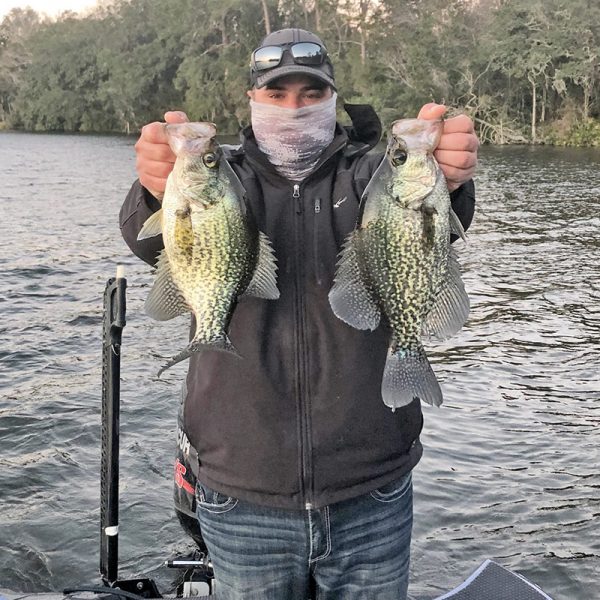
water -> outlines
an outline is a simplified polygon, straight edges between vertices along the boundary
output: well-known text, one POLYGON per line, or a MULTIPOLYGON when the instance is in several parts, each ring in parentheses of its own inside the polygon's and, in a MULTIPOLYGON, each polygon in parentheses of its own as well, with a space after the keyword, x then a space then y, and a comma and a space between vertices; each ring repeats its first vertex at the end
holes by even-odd
MULTIPOLYGON (((600 151, 538 148, 484 149, 478 175, 478 211, 466 245, 457 243, 473 308, 467 327, 447 344, 430 347, 430 354, 445 391, 446 403, 442 410, 425 409, 424 458, 415 472, 415 517, 411 594, 425 600, 455 586, 485 558, 493 558, 537 583, 557 600, 600 599, 600 432, 599 380, 600 340, 599 270, 600 258, 600 151)), ((0 135, 0 210, 0 513, 0 587, 25 591, 47 591, 94 581, 98 572, 101 313, 101 298, 106 279, 114 274, 116 263, 125 264, 128 280, 128 321, 124 333, 121 432, 121 573, 125 576, 151 574, 165 592, 173 586, 173 575, 160 566, 171 553, 191 547, 175 519, 171 495, 178 391, 186 366, 178 364, 159 380, 151 376, 165 357, 175 354, 186 335, 186 319, 158 325, 143 315, 142 305, 152 279, 149 268, 130 255, 118 232, 117 213, 134 175, 133 140, 127 138, 38 135, 4 133, 0 135)))

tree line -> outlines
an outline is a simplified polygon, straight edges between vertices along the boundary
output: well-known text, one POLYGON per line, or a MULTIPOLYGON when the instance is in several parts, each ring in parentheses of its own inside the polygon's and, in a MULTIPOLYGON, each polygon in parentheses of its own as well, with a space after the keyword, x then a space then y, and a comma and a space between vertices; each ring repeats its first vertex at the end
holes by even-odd
POLYGON ((372 103, 385 123, 413 114, 427 101, 442 102, 474 118, 481 140, 494 143, 540 143, 600 145, 600 2, 593 0, 106 0, 84 16, 66 12, 56 19, 45 18, 30 9, 14 9, 0 22, 0 121, 6 127, 33 131, 134 132, 147 122, 161 119, 166 109, 184 109, 192 119, 214 121, 222 132, 233 133, 250 121, 247 96, 250 53, 268 32, 285 27, 302 27, 316 32, 325 42, 334 63, 339 94, 345 102, 372 103))

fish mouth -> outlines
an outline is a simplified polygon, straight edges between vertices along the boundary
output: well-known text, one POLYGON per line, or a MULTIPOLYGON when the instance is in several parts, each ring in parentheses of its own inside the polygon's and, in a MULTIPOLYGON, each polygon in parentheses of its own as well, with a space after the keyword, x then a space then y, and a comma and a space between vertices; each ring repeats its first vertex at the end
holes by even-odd
POLYGON ((194 155, 200 155, 213 150, 216 145, 216 139, 217 131, 216 127, 213 123, 201 122, 189 123, 165 124, 165 128, 167 135, 169 144, 174 153, 178 156, 187 154, 194 155))

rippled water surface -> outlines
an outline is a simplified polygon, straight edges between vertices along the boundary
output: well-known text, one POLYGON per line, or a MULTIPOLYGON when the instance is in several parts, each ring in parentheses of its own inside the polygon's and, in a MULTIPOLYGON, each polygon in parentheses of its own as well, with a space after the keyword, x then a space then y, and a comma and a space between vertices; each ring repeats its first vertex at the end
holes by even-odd
MULTIPOLYGON (((600 151, 538 148, 484 148, 478 175, 478 211, 466 245, 457 242, 473 313, 464 331, 442 346, 430 346, 430 355, 445 391, 446 403, 440 410, 425 409, 425 456, 415 473, 415 517, 411 594, 425 600, 455 586, 485 558, 492 558, 536 583, 557 600, 600 599, 600 276, 600 151)), ((0 452, 0 588, 28 591, 46 591, 95 580, 98 572, 101 313, 102 292, 117 263, 126 264, 128 283, 128 321, 124 334, 121 429, 121 572, 125 577, 149 572, 167 592, 174 578, 160 566, 173 551, 184 551, 189 545, 174 516, 171 484, 178 392, 186 365, 176 366, 159 381, 153 375, 163 356, 173 355, 186 335, 186 320, 157 325, 144 316, 142 306, 151 278, 149 269, 130 255, 117 230, 118 209, 134 175, 133 140, 127 138, 35 135, 2 133, 0 137, 0 452)))

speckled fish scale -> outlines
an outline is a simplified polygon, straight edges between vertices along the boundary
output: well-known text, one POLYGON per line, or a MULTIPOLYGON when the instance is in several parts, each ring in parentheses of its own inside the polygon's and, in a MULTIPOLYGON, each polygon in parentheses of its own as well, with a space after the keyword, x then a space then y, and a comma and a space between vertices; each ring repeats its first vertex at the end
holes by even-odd
POLYGON ((423 332, 444 340, 460 329, 468 317, 469 305, 455 257, 450 247, 451 224, 463 235, 462 228, 452 210, 446 182, 432 154, 441 134, 442 122, 404 120, 393 123, 386 155, 364 193, 358 226, 345 243, 339 261, 334 285, 329 296, 333 311, 343 321, 359 329, 376 329, 383 315, 389 323, 392 333, 382 384, 382 400, 394 410, 417 399, 436 405, 443 403, 441 390, 427 359, 421 340, 423 332))
POLYGON ((216 127, 208 123, 187 123, 167 126, 169 141, 177 157, 174 168, 168 179, 161 209, 146 222, 137 239, 141 239, 162 233, 165 247, 159 258, 155 282, 146 302, 146 313, 158 320, 167 320, 192 311, 196 319, 195 333, 187 348, 168 362, 158 373, 189 357, 192 353, 208 349, 236 352, 226 333, 238 297, 245 294, 267 299, 279 298, 275 275, 275 260, 268 238, 256 229, 246 214, 241 184, 223 156, 215 139, 216 127))

